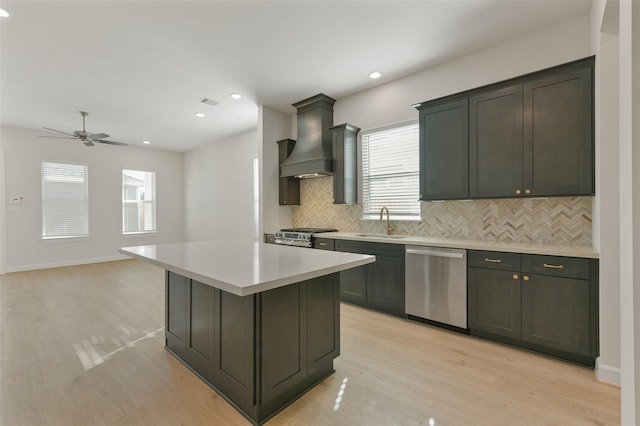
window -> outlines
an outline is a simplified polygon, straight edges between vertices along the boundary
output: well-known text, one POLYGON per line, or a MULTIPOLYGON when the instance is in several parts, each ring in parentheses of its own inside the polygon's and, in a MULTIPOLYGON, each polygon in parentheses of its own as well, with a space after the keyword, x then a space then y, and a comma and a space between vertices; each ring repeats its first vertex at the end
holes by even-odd
POLYGON ((63 238, 88 236, 88 169, 86 165, 76 164, 68 164, 42 161, 42 238, 63 238))
POLYGON ((420 219, 419 186, 419 159, 418 122, 412 122, 386 128, 363 132, 362 136, 363 154, 363 217, 368 218, 379 217, 381 208, 385 206, 389 209, 391 215, 400 219, 420 219))
POLYGON ((123 169, 122 180, 123 222, 123 233, 131 233, 152 232, 156 231, 155 204, 155 172, 131 170, 123 169))

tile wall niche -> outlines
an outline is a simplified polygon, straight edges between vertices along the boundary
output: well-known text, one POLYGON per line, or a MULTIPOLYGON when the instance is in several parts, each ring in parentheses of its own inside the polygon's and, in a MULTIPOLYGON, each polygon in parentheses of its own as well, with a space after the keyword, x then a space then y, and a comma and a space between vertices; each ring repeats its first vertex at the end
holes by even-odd
MULTIPOLYGON (((393 233, 400 234, 478 240, 491 240, 559 244, 592 245, 592 197, 557 197, 551 198, 504 199, 429 202, 421 202, 422 221, 392 221, 393 233)), ((306 179, 301 181, 301 205, 293 207, 293 227, 327 227, 346 232, 385 233, 385 223, 378 220, 362 220, 362 204, 350 205, 335 205, 332 200, 333 182, 332 177, 306 179)))

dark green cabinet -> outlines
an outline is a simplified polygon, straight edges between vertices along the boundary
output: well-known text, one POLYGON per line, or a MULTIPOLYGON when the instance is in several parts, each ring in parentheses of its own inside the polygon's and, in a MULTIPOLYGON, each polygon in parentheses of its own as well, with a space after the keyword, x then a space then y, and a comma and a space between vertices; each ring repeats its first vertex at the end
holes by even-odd
POLYGON ((353 204, 357 202, 357 134, 361 129, 348 123, 344 123, 330 128, 332 135, 333 165, 333 200, 334 204, 353 204))
POLYGON ((524 151, 524 191, 533 196, 594 195, 594 167, 592 67, 586 64, 583 68, 558 71, 524 84, 524 108, 525 114, 524 151))
POLYGON ((521 194, 523 183, 523 101, 522 86, 518 85, 479 94, 470 98, 469 175, 470 197, 475 198, 502 197, 512 197, 521 194))
POLYGON ((469 197, 468 168, 468 101, 466 98, 447 102, 434 103, 419 109, 420 185, 420 200, 431 200, 464 199, 469 197))
MULTIPOLYGON (((292 176, 290 177, 283 177, 279 176, 279 205, 300 205, 300 180, 292 176)), ((291 139, 286 139, 277 141, 278 144, 279 164, 282 164, 289 156, 292 152, 294 147, 295 147, 296 141, 291 139)))
POLYGON ((375 255, 376 261, 368 265, 341 272, 340 278, 341 282, 340 296, 343 301, 354 303, 397 315, 405 315, 405 272, 404 245, 394 244, 375 243, 346 240, 335 240, 335 250, 346 252, 375 255))
POLYGON ((367 277, 366 299, 368 305, 386 311, 399 314, 404 314, 405 298, 404 277, 405 273, 404 266, 404 258, 386 256, 382 254, 376 254, 376 262, 368 265, 366 273, 367 277))
POLYGON ((499 335, 517 339, 521 338, 521 291, 519 273, 508 271, 474 268, 468 268, 468 321, 470 329, 480 330, 499 335))
POLYGON ((594 61, 591 57, 418 105, 420 124, 420 168, 422 200, 438 200, 472 198, 530 197, 593 195, 595 191, 593 72, 594 61))
POLYGON ((333 361, 340 352, 339 277, 337 273, 315 278, 244 297, 238 296, 171 272, 166 272, 166 346, 172 352, 256 424, 260 424, 322 379, 333 372, 333 361))
POLYGON ((468 258, 468 304, 470 333, 590 366, 594 366, 598 351, 597 260, 565 257, 479 251, 470 251, 468 258))

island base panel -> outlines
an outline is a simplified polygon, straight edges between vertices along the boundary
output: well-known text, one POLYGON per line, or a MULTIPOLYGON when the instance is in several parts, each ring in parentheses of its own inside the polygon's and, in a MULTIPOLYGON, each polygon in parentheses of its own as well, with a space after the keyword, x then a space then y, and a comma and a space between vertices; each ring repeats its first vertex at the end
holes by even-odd
POLYGON ((339 274, 335 273, 248 296, 240 297, 167 271, 166 278, 166 345, 168 350, 227 400, 254 424, 261 424, 334 372, 333 361, 339 354, 339 274))

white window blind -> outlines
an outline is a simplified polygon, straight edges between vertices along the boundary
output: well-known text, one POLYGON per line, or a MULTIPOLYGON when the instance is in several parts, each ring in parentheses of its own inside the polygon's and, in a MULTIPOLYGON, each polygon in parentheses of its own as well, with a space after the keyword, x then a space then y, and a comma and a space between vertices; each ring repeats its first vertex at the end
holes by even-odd
POLYGON ((364 132, 362 133, 363 157, 363 217, 379 216, 381 208, 387 206, 392 216, 410 219, 420 218, 419 185, 419 159, 418 122, 364 132))
POLYGON ((155 172, 132 170, 123 169, 122 180, 123 224, 123 233, 156 232, 156 217, 155 172))
POLYGON ((42 161, 42 234, 43 238, 83 237, 88 235, 88 169, 86 165, 59 163, 42 161))

